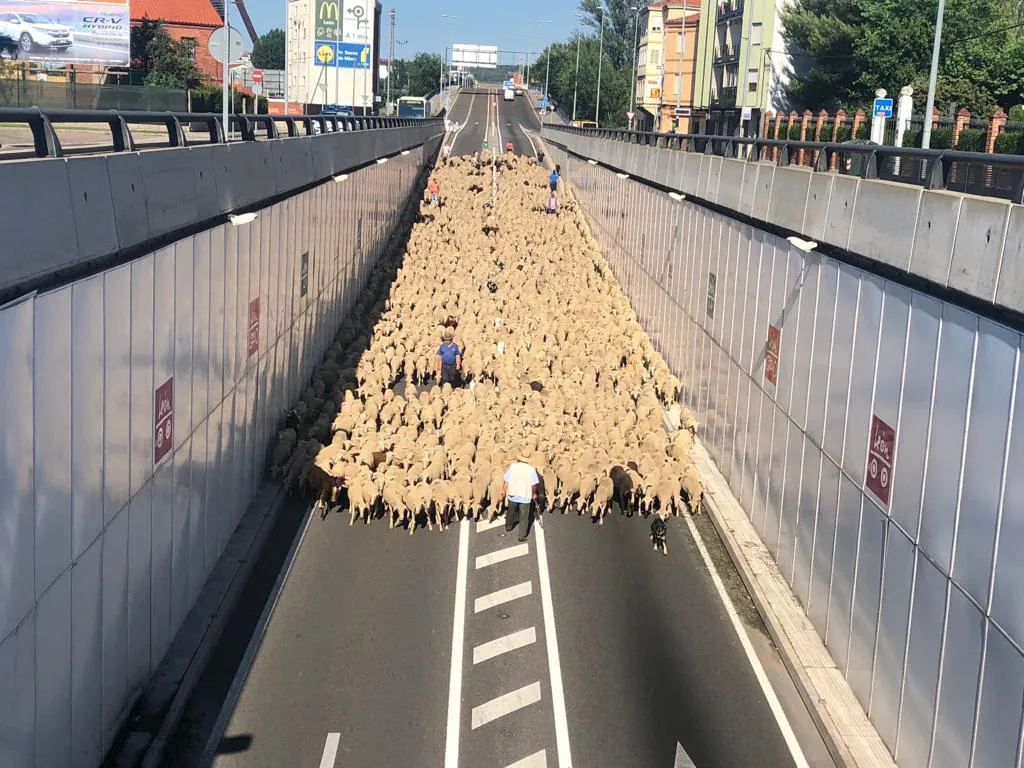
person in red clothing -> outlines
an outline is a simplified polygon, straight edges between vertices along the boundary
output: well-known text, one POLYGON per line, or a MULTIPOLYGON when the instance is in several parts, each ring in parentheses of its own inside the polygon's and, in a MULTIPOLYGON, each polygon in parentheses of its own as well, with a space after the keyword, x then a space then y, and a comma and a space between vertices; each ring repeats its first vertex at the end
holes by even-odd
POLYGON ((439 190, 439 184, 435 177, 431 177, 428 184, 428 191, 430 195, 431 204, 440 207, 441 200, 439 190))

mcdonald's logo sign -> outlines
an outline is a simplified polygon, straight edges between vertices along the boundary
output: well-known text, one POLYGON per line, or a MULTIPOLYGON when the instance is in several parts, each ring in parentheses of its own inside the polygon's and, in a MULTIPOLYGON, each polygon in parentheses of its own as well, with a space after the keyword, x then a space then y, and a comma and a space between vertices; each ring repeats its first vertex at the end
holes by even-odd
POLYGON ((336 0, 321 0, 319 4, 318 17, 320 21, 334 21, 338 20, 340 11, 339 4, 336 0))

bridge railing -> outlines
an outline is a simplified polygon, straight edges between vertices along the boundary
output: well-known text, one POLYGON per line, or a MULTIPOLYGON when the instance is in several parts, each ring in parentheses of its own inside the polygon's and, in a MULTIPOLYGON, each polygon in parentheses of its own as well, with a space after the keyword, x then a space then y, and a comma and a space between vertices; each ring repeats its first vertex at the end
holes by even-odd
POLYGON ((870 143, 847 143, 815 142, 698 134, 670 134, 619 129, 585 128, 549 125, 550 129, 591 137, 685 152, 695 152, 755 162, 773 162, 780 166, 805 166, 816 172, 829 172, 914 185, 930 189, 942 189, 1010 200, 1017 203, 1024 203, 1024 156, 884 146, 870 143))
POLYGON ((227 143, 228 139, 246 141, 415 126, 433 121, 402 117, 347 117, 334 115, 294 116, 232 114, 228 116, 228 130, 233 136, 226 135, 221 113, 147 112, 104 110, 48 110, 36 108, 0 108, 0 122, 26 125, 32 133, 32 148, 18 147, 5 151, 0 148, 0 160, 23 159, 27 157, 48 158, 100 152, 118 152, 227 143), (111 133, 109 143, 62 147, 57 126, 68 123, 106 125, 111 133), (131 125, 163 126, 166 130, 166 140, 140 143, 132 136, 131 125))

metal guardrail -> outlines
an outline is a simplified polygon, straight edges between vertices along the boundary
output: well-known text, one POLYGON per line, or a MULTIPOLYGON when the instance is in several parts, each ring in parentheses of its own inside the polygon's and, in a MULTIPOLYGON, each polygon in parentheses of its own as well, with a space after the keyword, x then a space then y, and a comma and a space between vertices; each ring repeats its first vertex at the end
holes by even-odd
POLYGON ((868 179, 877 179, 919 186, 934 190, 946 190, 1006 199, 1016 203, 1024 203, 1024 156, 944 150, 935 150, 867 144, 797 141, 698 134, 669 134, 618 129, 585 128, 548 124, 547 129, 593 137, 687 152, 695 152, 755 162, 773 161, 780 166, 802 165, 816 172, 831 172, 868 179))
MULTIPOLYGON (((227 141, 221 114, 210 113, 67 110, 47 110, 36 108, 0 108, 0 122, 27 124, 33 136, 33 149, 0 154, 0 160, 30 157, 51 158, 105 151, 119 152, 222 143, 227 141), (111 131, 111 144, 98 149, 96 145, 63 148, 53 125, 61 123, 84 123, 105 124, 111 131), (166 141, 137 144, 130 130, 130 125, 163 125, 168 133, 166 141), (192 135, 186 136, 185 126, 189 126, 191 132, 205 128, 206 140, 198 140, 192 135)), ((228 116, 228 128, 239 134, 241 142, 332 133, 397 128, 436 122, 438 118, 374 117, 347 117, 332 115, 301 116, 232 114, 228 116)))

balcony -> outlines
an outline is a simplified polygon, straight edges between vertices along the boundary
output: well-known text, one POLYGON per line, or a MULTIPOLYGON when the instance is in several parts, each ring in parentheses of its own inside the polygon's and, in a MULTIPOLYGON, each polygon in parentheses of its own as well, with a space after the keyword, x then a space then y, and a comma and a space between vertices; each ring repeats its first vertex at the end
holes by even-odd
POLYGON ((717 4, 716 23, 724 22, 734 18, 742 16, 744 7, 744 0, 720 0, 717 4))
POLYGON ((735 106, 738 91, 737 86, 725 86, 719 89, 712 89, 711 102, 713 106, 735 106))
POLYGON ((727 48, 724 50, 720 49, 716 46, 713 56, 713 64, 718 65, 737 63, 739 59, 739 54, 738 50, 727 48))

